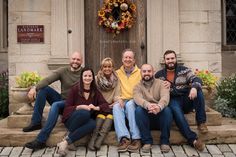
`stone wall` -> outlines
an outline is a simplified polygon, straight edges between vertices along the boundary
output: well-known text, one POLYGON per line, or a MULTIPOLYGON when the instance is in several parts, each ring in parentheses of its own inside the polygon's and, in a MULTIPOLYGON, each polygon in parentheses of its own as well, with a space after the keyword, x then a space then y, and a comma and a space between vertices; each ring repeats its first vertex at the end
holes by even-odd
MULTIPOLYGON (((148 34, 147 32, 148 43, 153 43, 148 45, 148 62, 156 66, 157 60, 161 60, 163 52, 168 49, 174 48, 180 55, 185 65, 195 68, 202 69, 207 69, 219 75, 222 73, 221 52, 221 0, 175 0, 173 4, 173 0, 156 0, 159 12, 155 12, 156 7, 151 7, 157 5, 150 5, 155 2, 148 1, 148 15, 152 15, 151 18, 157 18, 156 22, 150 23, 150 18, 148 21, 148 34), (158 33, 154 36, 150 35, 157 31, 158 33)), ((9 30, 9 40, 8 57, 10 81, 10 87, 15 85, 15 76, 24 71, 37 71, 41 76, 45 76, 49 74, 48 63, 54 54, 57 54, 54 56, 63 56, 62 52, 55 53, 55 49, 59 45, 55 37, 55 30, 58 34, 62 31, 56 31, 61 20, 56 20, 61 17, 54 16, 61 12, 57 9, 62 7, 69 2, 69 4, 76 4, 79 6, 83 6, 75 0, 71 1, 61 0, 9 0, 9 22, 8 26, 9 30), (16 31, 17 25, 34 25, 32 24, 44 25, 45 31, 44 35, 45 43, 41 44, 18 44, 16 31), (59 21, 59 23, 54 21, 59 21)), ((59 89, 58 82, 53 86, 59 89)), ((10 101, 11 105, 14 104, 10 96, 10 101)), ((76 41, 77 37, 73 37, 73 41, 76 41)), ((83 48, 83 41, 81 40, 82 46, 83 48)), ((72 15, 76 12, 76 8, 72 15)), ((63 28, 63 30, 67 30, 67 28, 63 28)), ((83 2, 82 0, 78 2, 83 2)))
MULTIPOLYGON (((9 65, 9 73, 10 87, 15 85, 15 76, 24 71, 36 71, 43 76, 47 75, 49 71, 47 65, 47 61, 50 55, 51 47, 51 1, 49 0, 8 0, 9 12, 9 19, 8 23, 9 35, 9 46, 8 51, 9 61, 8 59, 9 65), (21 44, 17 43, 17 25, 44 25, 44 44, 21 44)), ((10 112, 14 111, 15 109, 14 103, 10 95, 10 112)))
POLYGON ((207 69, 216 74, 220 76, 222 71, 221 54, 221 0, 180 0, 180 48, 181 56, 186 65, 191 67, 195 69, 195 68, 202 69, 207 69))

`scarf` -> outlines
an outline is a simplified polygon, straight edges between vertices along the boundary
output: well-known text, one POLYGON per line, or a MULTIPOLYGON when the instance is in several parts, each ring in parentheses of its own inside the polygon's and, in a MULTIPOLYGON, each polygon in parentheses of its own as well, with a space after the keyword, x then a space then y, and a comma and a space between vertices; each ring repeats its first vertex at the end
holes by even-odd
POLYGON ((99 70, 99 71, 96 78, 97 78, 96 81, 98 88, 102 91, 109 91, 115 88, 117 84, 118 80, 118 78, 115 72, 116 71, 113 71, 109 79, 108 79, 104 76, 103 72, 99 70))

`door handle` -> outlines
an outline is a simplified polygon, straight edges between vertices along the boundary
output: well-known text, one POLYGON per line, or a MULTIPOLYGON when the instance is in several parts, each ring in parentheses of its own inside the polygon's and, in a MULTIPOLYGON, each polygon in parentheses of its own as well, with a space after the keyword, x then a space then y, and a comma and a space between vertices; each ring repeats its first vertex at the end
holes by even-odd
POLYGON ((142 49, 146 48, 145 47, 145 46, 144 42, 141 42, 140 47, 142 49))

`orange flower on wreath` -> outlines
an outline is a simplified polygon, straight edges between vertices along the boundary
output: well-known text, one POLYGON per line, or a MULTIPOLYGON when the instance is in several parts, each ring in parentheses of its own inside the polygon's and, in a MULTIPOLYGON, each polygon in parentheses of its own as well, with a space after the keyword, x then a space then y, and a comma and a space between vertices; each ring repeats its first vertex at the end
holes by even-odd
POLYGON ((103 5, 99 11, 98 12, 98 25, 102 26, 105 28, 106 32, 110 32, 116 35, 125 30, 127 30, 131 28, 134 25, 136 16, 136 5, 129 0, 104 0, 103 5))
POLYGON ((131 3, 130 8, 131 10, 135 12, 136 12, 136 5, 132 4, 131 3))
POLYGON ((100 17, 104 17, 105 15, 105 11, 104 10, 100 10, 99 12, 98 10, 98 16, 100 17))
POLYGON ((132 17, 129 11, 128 11, 124 13, 122 13, 122 18, 121 16, 122 20, 127 21, 129 21, 132 17))

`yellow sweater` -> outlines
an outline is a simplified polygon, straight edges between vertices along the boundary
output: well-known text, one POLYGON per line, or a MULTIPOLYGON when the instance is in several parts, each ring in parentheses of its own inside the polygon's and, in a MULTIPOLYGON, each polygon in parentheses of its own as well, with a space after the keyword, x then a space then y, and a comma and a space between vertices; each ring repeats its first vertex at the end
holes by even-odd
POLYGON ((133 98, 133 89, 136 84, 138 84, 141 79, 141 75, 140 70, 137 66, 135 66, 133 71, 132 72, 129 77, 127 76, 123 66, 121 66, 120 69, 116 70, 119 80, 120 78, 121 93, 121 97, 124 101, 124 99, 129 100, 133 98))

